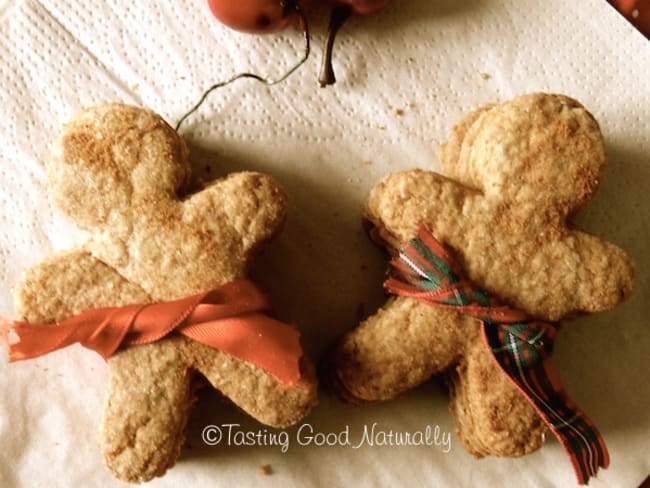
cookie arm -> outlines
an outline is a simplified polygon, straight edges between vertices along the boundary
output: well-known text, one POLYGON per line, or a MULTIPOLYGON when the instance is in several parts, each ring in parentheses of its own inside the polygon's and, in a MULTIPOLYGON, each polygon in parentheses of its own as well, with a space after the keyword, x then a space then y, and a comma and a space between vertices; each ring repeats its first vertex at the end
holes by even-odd
POLYGON ((230 244, 234 241, 241 246, 241 250, 245 255, 273 237, 279 232, 286 218, 286 204, 287 198, 285 192, 273 178, 265 174, 253 172, 238 172, 216 181, 200 192, 193 195, 183 203, 184 220, 196 224, 200 228, 213 234, 221 241, 230 244))
POLYGON ((576 266, 576 272, 577 280, 575 293, 576 307, 581 312, 593 313, 611 309, 629 297, 634 285, 634 265, 629 256, 621 249, 613 244, 583 232, 574 232, 572 237, 576 240, 575 248, 579 256, 579 260, 576 266))
POLYGON ((457 238, 464 235, 465 218, 461 218, 466 204, 471 206, 473 191, 463 187, 454 181, 436 173, 416 169, 389 175, 377 184, 370 193, 364 208, 364 219, 369 226, 372 238, 393 250, 398 249, 401 243, 415 236, 422 223, 427 226, 439 240, 457 242, 457 238))
POLYGON ((88 309, 145 302, 149 301, 148 295, 138 286, 128 282, 114 270, 97 259, 84 249, 78 248, 50 256, 39 264, 25 271, 21 279, 13 288, 15 310, 19 319, 35 323, 52 322, 78 314, 88 309))

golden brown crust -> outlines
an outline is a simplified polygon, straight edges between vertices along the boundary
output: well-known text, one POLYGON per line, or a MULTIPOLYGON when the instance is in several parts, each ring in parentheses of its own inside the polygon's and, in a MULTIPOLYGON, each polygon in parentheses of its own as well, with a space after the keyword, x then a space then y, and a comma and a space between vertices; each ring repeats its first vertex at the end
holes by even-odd
MULTIPOLYGON (((280 186, 268 175, 251 172, 235 173, 214 182, 196 194, 185 196, 189 172, 185 143, 159 116, 148 110, 117 104, 105 104, 83 111, 67 124, 55 145, 48 173, 53 197, 62 210, 92 236, 81 248, 56 255, 27 271, 15 290, 17 314, 32 322, 49 322, 93 308, 171 300, 205 291, 244 276, 254 251, 280 231, 286 217, 286 195, 280 186)), ((310 362, 303 357, 303 377, 297 385, 288 388, 260 368, 179 336, 121 351, 108 360, 109 380, 100 438, 105 464, 121 481, 142 482, 163 474, 177 459, 182 445, 191 399, 190 384, 196 370, 203 374, 212 384, 246 412, 270 426, 285 427, 303 418, 316 403, 316 379, 310 362)))
MULTIPOLYGON (((422 223, 450 248, 471 281, 494 296, 532 316, 549 321, 610 309, 628 297, 633 287, 633 264, 624 251, 612 244, 572 228, 566 220, 590 198, 598 187, 605 163, 604 143, 596 120, 577 102, 565 96, 536 93, 516 98, 510 102, 482 107, 466 116, 454 129, 442 148, 441 163, 445 176, 417 169, 388 175, 371 190, 364 208, 364 219, 372 237, 394 254, 401 243, 415 236, 422 223)), ((545 428, 535 411, 499 369, 479 335, 479 322, 459 314, 429 307, 409 298, 391 299, 382 309, 344 336, 328 359, 330 382, 342 398, 357 402, 389 399, 429 378, 433 373, 446 372, 449 379, 452 412, 460 436, 467 450, 475 455, 521 456, 541 446, 545 428)))

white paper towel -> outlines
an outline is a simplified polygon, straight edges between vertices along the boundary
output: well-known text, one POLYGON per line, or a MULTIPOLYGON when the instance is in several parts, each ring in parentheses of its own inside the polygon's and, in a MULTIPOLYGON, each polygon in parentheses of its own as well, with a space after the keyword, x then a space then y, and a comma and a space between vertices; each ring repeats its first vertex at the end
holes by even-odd
MULTIPOLYGON (((650 44, 602 0, 567 2, 560 0, 414 0, 397 3, 373 17, 351 19, 340 34, 335 51, 336 86, 319 89, 317 74, 326 21, 319 11, 312 24, 314 53, 307 64, 281 85, 270 88, 245 80, 217 91, 182 130, 191 147, 197 178, 207 179, 231 171, 254 169, 272 173, 286 188, 291 198, 288 228, 257 262, 255 276, 270 292, 280 317, 300 325, 309 354, 318 359, 330 342, 384 302, 381 285, 387 258, 367 240, 360 226, 360 206, 369 189, 386 173, 416 166, 437 170, 439 145, 462 115, 482 103, 504 100, 528 91, 559 91, 581 100, 600 122, 608 145, 610 165, 600 194, 579 217, 580 225, 624 247, 637 261, 638 284, 633 299, 617 310, 568 324, 557 341, 555 363, 569 392, 600 427, 611 451, 612 463, 590 486, 636 487, 650 471, 650 388, 647 382, 649 339, 649 210, 645 199, 650 186, 650 44)), ((10 289, 24 269, 51 253, 81 241, 84 236, 58 214, 48 198, 44 168, 50 144, 65 121, 79 108, 102 101, 120 101, 148 106, 175 123, 209 85, 242 70, 277 76, 299 59, 302 47, 298 31, 263 37, 234 33, 214 21, 202 0, 83 2, 68 0, 4 0, 0 10, 0 315, 13 316, 10 289)), ((549 487, 575 485, 574 474, 559 444, 551 438, 540 451, 521 459, 471 459, 453 433, 448 447, 444 437, 453 430, 443 389, 435 380, 397 400, 373 407, 350 408, 324 395, 312 415, 286 433, 289 446, 207 446, 200 437, 206 425, 241 424, 232 428, 232 444, 237 442, 236 431, 260 433, 259 444, 270 443, 268 431, 210 393, 204 393, 190 420, 187 445, 176 467, 149 486, 401 486, 503 486, 549 487), (376 422, 376 431, 414 434, 431 429, 433 446, 305 446, 310 428, 328 435, 348 431, 351 444, 358 444, 376 422), (261 476, 258 466, 270 464, 273 475, 261 476)), ((96 354, 74 347, 26 363, 0 364, 0 486, 122 486, 103 469, 96 442, 105 384, 105 366, 96 354)))

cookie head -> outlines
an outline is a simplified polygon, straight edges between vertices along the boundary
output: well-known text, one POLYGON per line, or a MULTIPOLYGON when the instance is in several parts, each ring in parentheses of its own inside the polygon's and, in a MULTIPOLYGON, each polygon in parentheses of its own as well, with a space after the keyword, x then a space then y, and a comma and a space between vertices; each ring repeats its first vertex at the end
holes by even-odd
POLYGON ((53 148, 51 160, 48 166, 48 177, 52 195, 56 205, 82 228, 87 230, 108 224, 133 212, 143 205, 153 205, 163 200, 175 199, 188 183, 190 172, 185 144, 172 128, 153 112, 119 104, 104 104, 83 111, 65 128, 53 148))
POLYGON ((584 204, 595 192, 604 169, 605 157, 604 143, 597 122, 579 102, 565 96, 557 95, 532 94, 519 97, 511 102, 479 110, 468 117, 475 119, 473 124, 460 124, 457 129, 466 133, 452 135, 451 141, 457 141, 457 148, 445 148, 447 153, 454 152, 458 158, 443 157, 443 170, 449 177, 480 190, 488 197, 514 203, 532 202, 544 207, 558 207, 565 215, 584 204))

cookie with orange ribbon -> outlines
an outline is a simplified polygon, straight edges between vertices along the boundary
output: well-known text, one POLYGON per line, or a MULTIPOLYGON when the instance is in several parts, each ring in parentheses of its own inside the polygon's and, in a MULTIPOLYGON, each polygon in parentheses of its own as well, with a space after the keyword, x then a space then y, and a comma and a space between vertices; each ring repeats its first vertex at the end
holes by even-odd
POLYGON ((60 209, 91 237, 80 247, 52 256, 26 272, 15 288, 15 309, 20 321, 4 324, 5 334, 12 338, 9 348, 11 360, 28 359, 77 342, 106 356, 109 370, 107 398, 101 423, 100 444, 106 466, 120 480, 139 483, 161 475, 175 463, 184 440, 184 432, 193 397, 192 382, 197 371, 242 410, 266 425, 283 428, 303 419, 318 400, 314 369, 303 353, 297 330, 268 316, 269 302, 246 276, 249 263, 259 248, 278 233, 286 217, 286 194, 270 176, 253 172, 233 173, 194 193, 188 193, 190 170, 184 140, 157 115, 148 110, 117 104, 105 104, 82 111, 67 124, 55 145, 47 171, 52 197, 60 209))
POLYGON ((363 214, 371 236, 394 255, 385 288, 393 295, 380 310, 342 337, 327 360, 330 384, 341 397, 357 404, 391 399, 439 373, 448 374, 452 414, 465 448, 476 456, 521 456, 540 448, 548 428, 564 446, 580 483, 584 483, 609 461, 605 442, 593 423, 570 398, 557 379, 550 360, 559 320, 610 309, 629 297, 633 287, 633 264, 625 252, 615 245, 576 229, 570 222, 571 215, 588 202, 596 190, 605 170, 605 148, 598 122, 579 102, 565 96, 537 93, 477 109, 456 125, 442 149, 441 164, 444 175, 418 169, 388 175, 370 191, 363 214))

